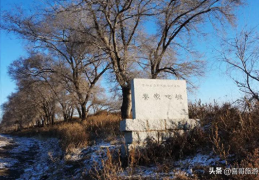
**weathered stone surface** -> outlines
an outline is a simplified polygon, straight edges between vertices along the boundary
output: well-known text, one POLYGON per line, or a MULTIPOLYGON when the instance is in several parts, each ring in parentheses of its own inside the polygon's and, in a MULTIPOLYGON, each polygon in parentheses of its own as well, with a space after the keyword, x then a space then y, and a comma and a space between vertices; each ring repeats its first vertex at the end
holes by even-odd
POLYGON ((165 120, 154 120, 134 119, 126 119, 120 122, 120 130, 123 131, 142 131, 159 130, 164 130, 166 129, 166 125, 165 120))
POLYGON ((125 143, 130 144, 134 143, 138 143, 139 144, 144 142, 149 138, 154 141, 159 143, 166 140, 168 138, 173 136, 173 132, 165 131, 150 131, 138 132, 128 131, 130 132, 125 132, 124 135, 125 139, 125 143))
POLYGON ((134 79, 131 84, 132 92, 132 105, 133 119, 188 119, 188 106, 187 101, 186 82, 182 80, 168 80, 146 79, 134 79))
POLYGON ((186 130, 191 129, 199 124, 199 120, 189 119, 188 112, 188 108, 186 86, 186 82, 181 80, 165 80, 143 79, 134 79, 131 84, 132 96, 132 107, 133 119, 126 119, 120 122, 120 130, 124 132, 125 141, 125 145, 122 146, 122 155, 126 155, 132 149, 136 148, 145 147, 147 138, 151 138, 159 143, 165 140, 169 137, 173 136, 174 131, 181 134, 186 130))
POLYGON ((194 119, 166 119, 154 120, 135 119, 126 119, 120 122, 120 131, 152 131, 156 130, 159 131, 164 130, 183 129, 190 129, 194 127, 199 124, 199 121, 194 119))

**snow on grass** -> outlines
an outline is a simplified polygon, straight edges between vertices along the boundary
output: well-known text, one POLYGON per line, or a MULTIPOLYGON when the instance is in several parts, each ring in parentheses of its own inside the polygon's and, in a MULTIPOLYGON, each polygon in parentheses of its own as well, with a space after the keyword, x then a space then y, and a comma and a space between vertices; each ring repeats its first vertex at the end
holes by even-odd
MULTIPOLYGON (((10 158, 0 157, 0 169, 4 169, 9 168, 15 165, 18 161, 16 159, 10 158)), ((3 148, 9 145, 13 145, 12 144, 13 139, 5 135, 0 135, 0 149, 3 150, 3 148)))
POLYGON ((65 155, 65 160, 70 161, 79 161, 86 157, 86 156, 90 157, 90 161, 94 162, 95 161, 99 161, 97 160, 101 157, 102 158, 106 157, 107 148, 110 150, 112 150, 120 148, 120 145, 111 145, 110 143, 104 142, 100 142, 95 145, 90 146, 81 148, 75 148, 70 151, 70 152, 65 155))
MULTIPOLYGON (((217 156, 215 156, 212 152, 209 154, 204 154, 198 153, 194 156, 189 157, 183 160, 180 160, 174 163, 175 166, 177 167, 176 170, 187 173, 185 174, 191 176, 193 175, 193 168, 196 167, 210 167, 214 166, 218 164, 224 164, 225 162, 226 161, 222 160, 217 156)), ((200 170, 199 169, 200 173, 204 173, 204 170, 200 170)))
POLYGON ((0 169, 3 169, 10 168, 15 165, 18 161, 18 160, 11 158, 0 158, 0 169))
POLYGON ((117 154, 119 150, 121 146, 122 145, 110 145, 110 143, 109 143, 102 142, 98 144, 93 146, 88 147, 88 149, 83 152, 83 157, 88 157, 84 162, 86 171, 88 172, 92 169, 94 168, 97 169, 102 169, 103 163, 102 165, 102 161, 105 161, 107 158, 107 151, 109 148, 109 151, 114 153, 117 152, 117 154))
MULTIPOLYGON (((223 164, 226 162, 221 160, 218 156, 216 156, 212 153, 208 154, 204 154, 198 153, 196 155, 185 158, 185 159, 173 162, 167 161, 168 165, 170 169, 169 172, 164 172, 160 169, 159 165, 154 164, 148 167, 146 166, 140 166, 134 167, 134 170, 131 170, 129 166, 126 170, 121 173, 118 174, 118 176, 125 178, 125 177, 130 178, 140 178, 138 177, 144 178, 155 179, 172 178, 176 175, 180 175, 179 174, 187 176, 193 176, 193 168, 198 167, 210 167, 214 166, 218 164, 223 164), (130 172, 134 172, 133 174, 130 172)), ((204 173, 202 169, 201 171, 199 172, 204 173)))
MULTIPOLYGON (((58 166, 63 166, 64 162, 60 160, 62 155, 62 152, 59 146, 59 144, 58 140, 53 138, 50 138, 44 141, 39 141, 39 147, 36 158, 35 157, 34 163, 30 166, 26 168, 24 174, 19 178, 22 179, 40 179, 44 177, 46 178, 44 179, 56 179, 52 176, 59 174, 59 171, 63 169, 62 168, 58 166)), ((31 146, 31 143, 27 142, 27 145, 31 146)))
POLYGON ((10 152, 15 154, 19 154, 20 153, 29 151, 32 147, 39 143, 39 140, 32 138, 18 137, 14 137, 13 139, 15 142, 17 146, 13 148, 10 152))
POLYGON ((189 157, 183 160, 180 160, 175 163, 175 165, 177 165, 181 167, 186 167, 186 166, 190 167, 199 166, 215 166, 217 161, 218 162, 224 163, 223 162, 218 156, 214 156, 213 153, 209 154, 205 154, 197 153, 195 156, 189 157))
POLYGON ((12 138, 9 137, 5 135, 0 135, 0 148, 2 148, 3 147, 11 144, 12 138))
MULTIPOLYGON (((24 165, 24 172, 19 179, 71 179, 69 178, 79 179, 90 172, 94 169, 100 170, 103 166, 103 162, 107 159, 107 150, 109 149, 112 155, 119 154, 120 145, 112 145, 109 143, 103 142, 99 142, 94 145, 82 148, 76 148, 66 154, 60 148, 58 139, 50 138, 44 140, 40 140, 33 138, 0 136, 0 147, 3 147, 11 143, 16 145, 9 151, 13 154, 30 153, 33 149, 36 154, 30 164, 24 165)), ((212 153, 208 154, 196 153, 198 154, 175 162, 168 160, 170 168, 166 173, 158 165, 140 166, 134 167, 133 171, 130 166, 122 172, 118 172, 118 176, 125 178, 129 177, 132 178, 145 178, 150 179, 155 178, 159 179, 168 178, 172 178, 179 174, 183 174, 187 176, 192 176, 194 169, 197 171, 197 167, 209 167, 225 163, 221 159, 212 153)), ((0 158, 0 169, 11 168, 18 162, 14 157, 9 157, 7 158, 0 158)))
MULTIPOLYGON (((59 158, 61 160, 62 152, 59 146, 59 140, 50 138, 46 140, 40 140, 35 138, 19 137, 13 137, 4 135, 0 135, 0 139, 2 147, 9 145, 10 143, 13 145, 12 149, 7 151, 8 158, 0 158, 0 169, 9 169, 22 168, 25 172, 17 179, 40 179, 43 177, 47 177, 43 179, 45 179, 52 176, 52 172, 56 175, 58 174, 57 170, 61 170, 63 169, 58 167, 60 163, 59 158), (22 162, 24 158, 27 162, 22 162), (19 167, 16 166, 19 164, 19 167)), ((54 178, 48 178, 51 179, 56 179, 54 178)))
POLYGON ((118 152, 121 146, 122 145, 111 145, 110 143, 104 142, 99 142, 95 145, 94 145, 82 148, 78 148, 74 149, 71 153, 66 154, 65 159, 68 161, 83 161, 84 166, 83 169, 85 173, 88 173, 90 170, 95 169, 101 169, 103 165, 102 162, 102 161, 107 159, 107 150, 109 149, 110 152, 114 152, 114 151, 118 152))
POLYGON ((50 138, 41 140, 34 138, 18 137, 4 136, 0 137, 3 146, 11 142, 14 145, 11 150, 8 150, 10 157, 6 158, 1 158, 0 163, 0 168, 17 168, 15 164, 22 164, 22 167, 18 166, 24 170, 24 172, 18 179, 67 179, 72 178, 77 179, 81 178, 83 174, 88 174, 89 171, 94 168, 102 168, 102 160, 107 159, 107 148, 111 151, 121 146, 110 145, 110 143, 100 142, 95 145, 82 148, 78 148, 69 153, 64 157, 64 153, 61 149, 59 145, 59 140, 54 138, 50 138), (20 162, 22 157, 28 158, 30 163, 26 163, 20 162))
POLYGON ((66 154, 64 158, 62 156, 62 152, 59 147, 54 145, 58 145, 53 138, 52 142, 47 141, 41 145, 41 158, 38 159, 35 168, 26 171, 26 175, 23 176, 23 178, 35 179, 40 178, 44 176, 47 179, 63 179, 72 178, 77 179, 81 178, 83 174, 88 174, 91 170, 95 168, 100 169, 102 168, 102 160, 107 159, 107 147, 111 151, 121 148, 117 145, 110 145, 110 143, 101 142, 95 145, 82 148, 76 148, 71 152, 66 154), (80 167, 73 167, 73 163, 81 164, 80 167))

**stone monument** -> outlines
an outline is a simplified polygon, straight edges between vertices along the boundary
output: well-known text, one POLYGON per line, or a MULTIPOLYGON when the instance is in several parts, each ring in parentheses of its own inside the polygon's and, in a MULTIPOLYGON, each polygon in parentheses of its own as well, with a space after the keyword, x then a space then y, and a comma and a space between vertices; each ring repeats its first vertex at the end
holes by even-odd
POLYGON ((189 119, 188 112, 187 94, 186 87, 186 82, 183 80, 168 80, 146 79, 133 79, 131 83, 132 103, 132 111, 133 119, 124 119, 120 124, 120 130, 124 132, 126 147, 128 150, 132 147, 137 146, 144 146, 146 138, 151 138, 159 142, 164 140, 172 135, 171 130, 184 130, 189 129, 195 126, 198 121, 189 119))

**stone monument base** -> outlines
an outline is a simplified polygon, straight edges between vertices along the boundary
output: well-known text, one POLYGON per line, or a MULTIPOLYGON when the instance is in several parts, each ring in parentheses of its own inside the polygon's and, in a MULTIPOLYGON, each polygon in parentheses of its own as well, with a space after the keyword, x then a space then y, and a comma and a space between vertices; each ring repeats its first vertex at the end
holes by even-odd
POLYGON ((124 132, 125 141, 125 145, 123 145, 122 150, 122 156, 126 156, 131 149, 138 147, 143 147, 146 145, 146 141, 148 138, 158 143, 160 143, 173 136, 175 132, 179 133, 183 133, 184 131, 189 130, 195 127, 195 126, 199 126, 199 120, 195 119, 169 119, 153 120, 131 119, 126 119, 120 122, 120 131, 124 132))

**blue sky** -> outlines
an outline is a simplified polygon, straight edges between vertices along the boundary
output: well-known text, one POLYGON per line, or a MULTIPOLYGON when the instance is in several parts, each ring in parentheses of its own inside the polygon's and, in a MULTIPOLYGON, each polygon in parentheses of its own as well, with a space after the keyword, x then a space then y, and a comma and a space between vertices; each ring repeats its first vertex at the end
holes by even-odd
MULTIPOLYGON (((206 56, 204 56, 208 64, 206 75, 200 79, 197 84, 200 88, 193 93, 189 93, 188 96, 190 101, 200 100, 201 98, 202 102, 212 102, 215 100, 218 102, 233 101, 242 96, 238 89, 232 80, 226 74, 224 65, 220 65, 214 57, 215 51, 218 47, 217 41, 218 37, 214 34, 210 34, 206 41, 200 41, 198 49, 206 56)), ((15 35, 11 34, 1 31, 0 54, 0 105, 7 101, 7 96, 15 91, 15 84, 10 78, 7 73, 8 69, 7 68, 12 62, 22 56, 26 56, 26 52, 25 43, 21 39, 17 39, 15 35)), ((255 0, 248 0, 246 6, 237 10, 238 19, 237 20, 237 29, 229 29, 228 27, 227 34, 234 36, 236 30, 241 28, 245 25, 248 25, 248 27, 254 27, 258 25, 259 13, 259 1, 255 0)), ((1 1, 1 11, 7 10, 11 10, 13 6, 12 5, 13 3, 17 3, 23 6, 27 6, 31 4, 32 0, 11 0, 7 1, 1 1)), ((1 111, 0 116, 1 118, 1 111)))
MULTIPOLYGON (((198 84, 200 88, 196 92, 192 94, 189 93, 189 100, 194 101, 200 99, 204 102, 212 102, 215 100, 220 103, 220 102, 224 102, 228 101, 233 102, 244 95, 239 90, 234 82, 229 76, 226 72, 226 68, 224 64, 218 62, 215 56, 217 55, 216 50, 220 50, 219 41, 220 37, 215 33, 211 33, 209 36, 207 41, 201 43, 199 49, 205 54, 206 60, 208 64, 207 71, 205 77, 200 79, 200 81, 198 84)), ((259 1, 255 0, 247 0, 246 6, 239 8, 236 12, 237 16, 236 27, 229 28, 231 27, 226 28, 225 37, 233 37, 237 34, 235 33, 239 31, 245 27, 249 29, 250 28, 255 28, 258 32, 259 18, 259 1)))

